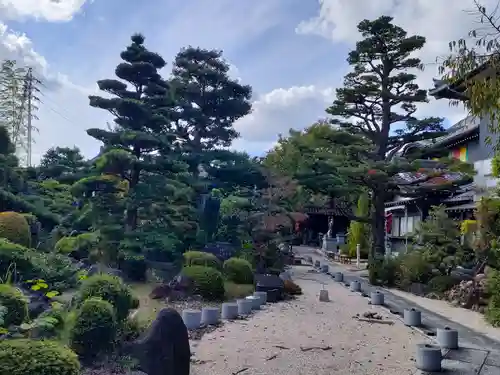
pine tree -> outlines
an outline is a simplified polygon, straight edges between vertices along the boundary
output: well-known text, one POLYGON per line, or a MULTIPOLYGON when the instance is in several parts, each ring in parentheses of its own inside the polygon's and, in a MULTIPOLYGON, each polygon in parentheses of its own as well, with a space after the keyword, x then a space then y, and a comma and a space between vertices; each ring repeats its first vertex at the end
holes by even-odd
POLYGON ((384 203, 396 187, 392 182, 392 177, 399 172, 410 171, 416 167, 404 160, 388 161, 386 157, 388 151, 403 144, 419 140, 435 138, 443 133, 442 118, 417 119, 414 115, 417 109, 416 105, 427 101, 426 91, 419 88, 415 82, 416 76, 411 71, 422 66, 421 61, 411 55, 423 47, 426 39, 420 36, 408 36, 406 31, 392 23, 392 17, 383 16, 373 21, 365 20, 359 23, 358 29, 364 39, 357 42, 355 49, 349 53, 347 61, 352 67, 352 72, 347 74, 344 79, 344 87, 337 89, 337 97, 327 112, 334 116, 333 122, 343 131, 338 134, 335 146, 344 150, 336 166, 337 172, 341 173, 351 186, 356 185, 366 188, 371 192, 372 255, 385 253, 385 234, 384 215, 384 203), (346 156, 349 160, 345 168, 346 156))
POLYGON ((231 157, 228 153, 218 154, 213 150, 230 146, 232 141, 237 138, 238 134, 233 125, 235 121, 250 113, 251 107, 250 102, 252 91, 250 86, 244 85, 228 76, 230 66, 222 57, 222 51, 210 50, 200 48, 188 47, 180 51, 175 58, 172 77, 172 84, 175 88, 178 107, 176 122, 177 130, 184 141, 185 147, 190 153, 190 172, 199 175, 199 166, 207 166, 215 159, 231 157))
POLYGON ((104 144, 103 153, 98 160, 97 170, 118 177, 127 182, 125 218, 126 238, 126 247, 133 249, 176 249, 172 243, 176 242, 168 228, 168 224, 172 224, 168 217, 175 209, 172 202, 179 199, 178 194, 189 191, 184 182, 178 178, 186 169, 175 144, 177 137, 173 131, 171 118, 175 103, 170 85, 159 75, 159 70, 165 67, 166 63, 161 56, 148 50, 144 45, 144 36, 138 34, 131 36, 132 43, 121 53, 122 63, 118 64, 114 74, 120 79, 107 79, 98 81, 98 87, 112 97, 90 96, 90 105, 108 111, 115 116, 115 127, 107 130, 99 129, 89 129, 87 133, 104 144), (146 231, 142 228, 160 220, 165 221, 161 234, 157 225, 153 236, 151 231, 146 231), (157 216, 160 205, 163 209, 161 217, 157 216), (162 186, 161 193, 156 188, 162 186), (155 179, 155 183, 151 183, 151 179, 155 179))

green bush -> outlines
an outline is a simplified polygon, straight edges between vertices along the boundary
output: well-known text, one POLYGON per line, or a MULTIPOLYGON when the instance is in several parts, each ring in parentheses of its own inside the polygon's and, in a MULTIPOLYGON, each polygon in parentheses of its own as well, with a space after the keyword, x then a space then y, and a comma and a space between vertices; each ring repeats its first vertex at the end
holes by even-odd
POLYGON ((28 301, 20 289, 8 284, 0 284, 0 305, 4 306, 7 310, 3 318, 4 324, 7 327, 11 325, 19 325, 24 322, 27 317, 28 309, 28 301))
POLYGON ((459 280, 456 279, 451 276, 447 275, 439 275, 430 279, 428 283, 428 287, 429 291, 441 294, 449 290, 458 283, 459 280))
POLYGON ((224 288, 224 281, 221 272, 211 267, 201 266, 194 265, 194 266, 185 267, 182 272, 194 282, 194 292, 209 300, 216 300, 223 299, 225 291, 224 288))
POLYGON ((31 230, 27 220, 22 214, 15 212, 0 212, 0 237, 5 238, 10 241, 17 244, 27 247, 31 247, 31 230))
POLYGON ((44 340, 14 339, 16 340, 4 340, 0 341, 0 374, 19 375, 80 375, 80 364, 75 353, 68 348, 52 341, 44 340))
POLYGON ((183 254, 184 262, 184 266, 202 266, 211 267, 220 270, 221 266, 219 259, 214 255, 210 253, 199 251, 188 251, 183 254))
POLYGON ((398 283, 400 271, 400 264, 398 258, 382 258, 380 259, 371 259, 368 266, 369 274, 369 280, 372 285, 382 285, 390 287, 394 286, 398 283))
POLYGON ((78 259, 87 258, 95 246, 97 242, 97 237, 96 233, 83 233, 79 235, 74 237, 62 237, 55 245, 54 250, 58 253, 69 255, 73 257, 78 259))
POLYGON ((228 280, 238 284, 253 284, 253 273, 251 264, 247 260, 239 258, 230 258, 224 262, 223 266, 223 270, 224 274, 228 280))
POLYGON ((37 279, 43 279, 51 285, 51 288, 56 288, 56 284, 67 287, 73 286, 76 282, 76 278, 77 268, 68 257, 57 254, 48 254, 35 251, 14 243, 0 237, 0 277, 4 277, 14 271, 12 276, 22 280, 37 279))
POLYGON ((77 313, 74 324, 70 333, 70 346, 83 360, 92 359, 96 356, 107 352, 112 349, 117 333, 117 323, 114 308, 110 303, 99 298, 90 298, 84 301, 77 313))
POLYGON ((406 288, 410 286, 414 283, 419 283, 426 284, 432 276, 432 268, 422 252, 418 250, 412 250, 407 253, 400 256, 400 285, 402 288, 406 288))
POLYGON ((119 268, 124 272, 128 279, 135 281, 146 281, 147 263, 145 257, 141 255, 124 254, 121 258, 119 264, 119 268))
POLYGON ((101 298, 110 303, 115 308, 117 321, 124 321, 128 316, 129 312, 134 306, 134 298, 131 290, 119 277, 105 274, 96 274, 84 280, 78 292, 77 299, 82 303, 86 300, 93 297, 101 298))
POLYGON ((500 272, 496 270, 492 270, 487 276, 486 285, 487 292, 490 296, 487 307, 485 311, 485 318, 492 326, 496 327, 500 327, 500 272))

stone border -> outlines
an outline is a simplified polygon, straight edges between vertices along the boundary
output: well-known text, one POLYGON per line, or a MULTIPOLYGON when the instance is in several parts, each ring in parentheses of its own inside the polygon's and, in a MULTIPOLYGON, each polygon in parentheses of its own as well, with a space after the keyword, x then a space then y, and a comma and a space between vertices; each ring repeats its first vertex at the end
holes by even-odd
MULTIPOLYGON (((442 348, 437 337, 437 332, 445 329, 453 331, 458 333, 458 330, 453 330, 449 326, 439 327, 435 324, 431 324, 433 319, 425 319, 427 324, 416 327, 408 327, 434 343, 435 346, 441 348, 442 358, 445 362, 443 368, 446 372, 466 368, 472 374, 500 374, 500 351, 496 348, 500 347, 500 343, 490 339, 496 345, 466 345, 462 346, 457 350, 442 348)), ((418 304, 408 301, 401 297, 396 296, 388 289, 371 285, 367 280, 357 275, 348 274, 340 284, 347 286, 349 281, 356 281, 360 282, 362 287, 359 294, 366 298, 371 299, 371 292, 375 290, 384 291, 392 301, 385 301, 381 306, 393 315, 404 324, 404 309, 410 309, 414 306, 420 307, 418 304), (396 301, 401 300, 401 305, 396 301)), ((421 308, 425 318, 428 312, 428 316, 448 321, 449 319, 431 311, 421 308)), ((462 331, 477 333, 457 323, 450 321, 450 326, 456 326, 462 331)), ((324 261, 336 264, 326 257, 320 250, 311 249, 317 254, 325 258, 324 261)), ((477 334, 480 339, 489 339, 479 334, 477 334)), ((329 272, 329 276, 335 279, 333 274, 329 272)))

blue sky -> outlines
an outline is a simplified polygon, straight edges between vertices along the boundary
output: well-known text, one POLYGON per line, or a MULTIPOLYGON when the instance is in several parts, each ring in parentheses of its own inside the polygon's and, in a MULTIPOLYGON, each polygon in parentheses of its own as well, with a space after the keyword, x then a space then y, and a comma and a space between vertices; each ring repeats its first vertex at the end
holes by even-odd
MULTIPOLYGON (((233 67, 232 74, 254 88, 254 112, 235 125, 242 135, 234 147, 256 154, 261 154, 271 147, 279 134, 285 134, 289 128, 303 128, 326 115, 324 110, 334 97, 334 89, 342 83, 342 77, 349 70, 344 58, 357 38, 356 25, 362 18, 375 18, 382 14, 390 14, 409 31, 427 36, 429 43, 420 55, 425 63, 435 61, 437 55, 445 53, 448 41, 467 33, 467 21, 463 12, 473 1, 463 0, 455 2, 460 6, 457 11, 450 11, 449 2, 444 0, 402 2, 394 0, 373 0, 369 2, 358 0, 212 0, 148 0, 143 2, 127 0, 61 0, 57 3, 50 0, 0 0, 0 59, 16 57, 34 67, 49 85, 42 93, 37 125, 40 130, 34 146, 35 161, 48 148, 56 145, 79 146, 87 156, 94 156, 100 145, 87 135, 84 130, 90 127, 103 127, 111 120, 106 113, 89 107, 87 96, 96 90, 95 82, 102 78, 112 78, 121 50, 128 44, 131 33, 142 32, 149 48, 161 54, 170 62, 181 47, 189 45, 221 49, 233 67), (463 24, 459 29, 452 21, 439 29, 432 27, 444 14, 463 24)), ((447 117, 452 123, 464 115, 462 108, 450 108, 446 102, 433 101, 421 108, 421 116, 433 115, 447 117)), ((436 73, 436 66, 429 63, 429 68, 419 76, 419 83, 426 88, 432 87, 432 78, 436 73)))

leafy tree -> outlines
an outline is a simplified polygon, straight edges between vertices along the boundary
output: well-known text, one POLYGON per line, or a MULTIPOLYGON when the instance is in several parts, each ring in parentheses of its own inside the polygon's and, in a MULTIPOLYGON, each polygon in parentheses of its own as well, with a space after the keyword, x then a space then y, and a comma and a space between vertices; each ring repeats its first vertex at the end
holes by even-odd
POLYGON ((403 144, 419 140, 435 138, 443 133, 442 118, 431 118, 420 120, 415 117, 416 105, 427 101, 426 91, 419 88, 415 82, 416 76, 410 71, 421 67, 421 60, 410 55, 424 46, 426 38, 419 36, 408 36, 406 31, 392 23, 392 18, 384 15, 373 21, 365 20, 359 23, 358 29, 364 39, 357 42, 355 49, 349 53, 347 61, 352 67, 352 72, 347 74, 344 79, 344 87, 337 89, 337 98, 326 111, 334 117, 332 121, 341 131, 333 134, 336 139, 332 139, 338 157, 329 159, 329 168, 338 176, 342 177, 339 182, 348 181, 347 186, 360 186, 371 192, 372 205, 371 220, 373 242, 371 255, 384 253, 385 231, 384 218, 384 202, 396 188, 392 178, 399 172, 414 170, 415 166, 407 160, 394 159, 389 161, 386 157, 388 151, 403 144))
POLYGON ((461 264, 464 259, 464 252, 460 242, 461 234, 458 222, 449 217, 445 210, 446 206, 435 206, 431 209, 430 214, 416 229, 415 234, 415 241, 419 246, 429 264, 445 272, 452 269, 455 266, 461 264))
MULTIPOLYGON (((356 256, 357 249, 357 245, 360 244, 361 257, 367 257, 370 246, 370 226, 366 223, 355 221, 351 221, 348 231, 347 245, 348 247, 349 256, 353 257, 356 256)), ((363 217, 368 217, 370 212, 370 203, 368 193, 363 193, 359 198, 356 212, 356 216, 363 217)))
MULTIPOLYGON (((464 79, 465 92, 462 96, 461 101, 473 115, 480 116, 488 115, 491 120, 490 129, 497 134, 500 130, 498 126, 498 116, 500 105, 498 98, 500 94, 500 81, 496 79, 488 79, 492 74, 484 74, 480 77, 468 78, 469 72, 486 67, 493 71, 498 71, 500 67, 500 40, 499 1, 496 5, 492 4, 488 7, 484 6, 485 1, 473 0, 473 9, 470 13, 477 21, 476 25, 472 30, 468 30, 468 38, 464 38, 450 42, 450 54, 443 60, 440 70, 443 75, 444 82, 453 82, 464 79)), ((459 103, 455 100, 454 105, 459 103)))
POLYGON ((5 126, 0 126, 0 211, 13 211, 23 213, 30 213, 36 216, 38 220, 45 229, 50 230, 60 222, 60 218, 56 213, 51 212, 42 204, 33 204, 29 199, 29 195, 27 192, 27 184, 19 170, 19 161, 15 154, 15 146, 11 141, 10 135, 8 130, 5 126))

